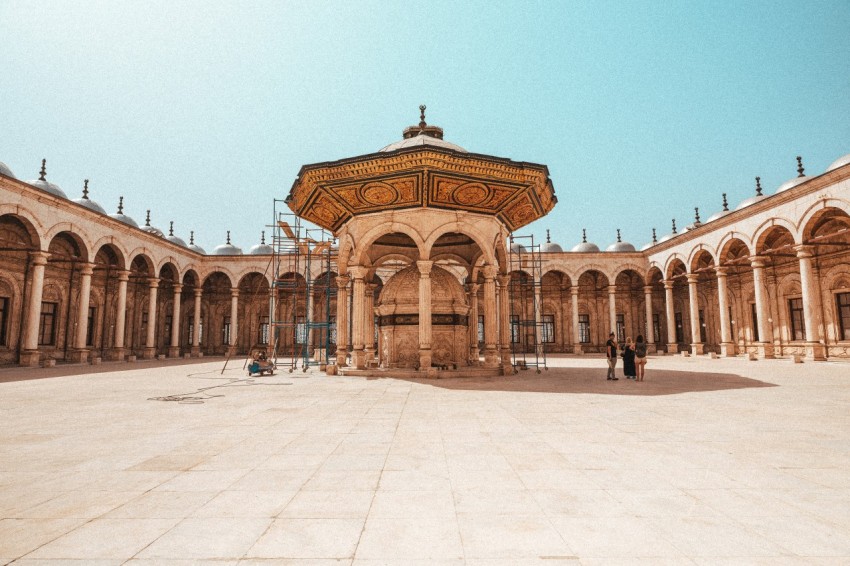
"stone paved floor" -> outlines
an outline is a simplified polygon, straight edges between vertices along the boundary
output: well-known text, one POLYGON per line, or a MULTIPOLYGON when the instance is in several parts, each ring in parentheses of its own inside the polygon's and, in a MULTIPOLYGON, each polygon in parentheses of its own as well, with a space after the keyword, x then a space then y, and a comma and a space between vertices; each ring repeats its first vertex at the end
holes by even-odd
POLYGON ((509 379, 431 382, 280 374, 246 381, 240 368, 220 374, 221 360, 190 364, 100 366, 100 372, 69 376, 82 368, 0 371, 0 564, 308 564, 312 565, 453 564, 485 565, 564 564, 846 564, 850 562, 850 364, 667 358, 651 359, 646 383, 606 382, 601 358, 550 359, 552 368, 539 376, 530 371, 509 379), (183 402, 155 399, 182 394, 183 402))

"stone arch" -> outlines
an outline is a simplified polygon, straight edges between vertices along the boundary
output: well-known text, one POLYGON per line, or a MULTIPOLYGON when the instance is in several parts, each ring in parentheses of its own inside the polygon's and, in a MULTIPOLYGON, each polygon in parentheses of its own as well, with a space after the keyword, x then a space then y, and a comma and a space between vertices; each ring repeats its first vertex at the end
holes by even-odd
POLYGON ((812 224, 814 218, 823 214, 823 210, 831 208, 840 211, 849 216, 850 216, 850 203, 846 200, 831 197, 819 200, 807 208, 801 217, 797 225, 797 228, 803 240, 807 239, 807 232, 812 224))
POLYGON ((157 273, 160 273, 166 265, 171 265, 174 270, 176 275, 175 280, 179 280, 179 276, 180 272, 177 259, 173 256, 169 255, 159 259, 156 268, 157 273))
POLYGON ((242 281, 248 276, 252 274, 259 274, 265 279, 267 284, 271 286, 272 282, 272 278, 267 269, 264 273, 259 271, 254 267, 246 267, 237 274, 234 280, 239 281, 240 286, 242 281))
POLYGON ((574 273, 572 279, 577 282, 586 274, 590 272, 597 272, 603 275, 607 281, 611 281, 614 279, 606 268, 599 264, 589 263, 581 266, 580 270, 574 273))
POLYGON ((645 267, 632 263, 626 262, 618 265, 614 271, 612 279, 616 281, 620 274, 626 271, 633 271, 640 275, 642 281, 645 282, 646 280, 642 275, 645 271, 645 267))
POLYGON ((443 236, 447 234, 454 233, 461 234, 471 238, 484 256, 486 262, 495 263, 497 254, 486 245, 487 238, 471 225, 454 221, 442 225, 431 233, 424 243, 422 248, 428 255, 421 256, 430 258, 431 251, 435 243, 443 236))
POLYGON ((667 260, 665 265, 664 272, 666 279, 672 279, 675 275, 681 275, 674 272, 681 266, 682 271, 686 273, 688 271, 687 267, 686 258, 677 253, 673 253, 667 260))
POLYGON ((778 217, 775 217, 768 220, 758 227, 754 233, 753 241, 756 254, 760 254, 764 251, 766 242, 772 238, 774 238, 783 231, 790 235, 792 245, 800 243, 797 228, 794 223, 786 219, 778 217))
POLYGON ((188 266, 184 271, 182 278, 182 282, 184 286, 200 287, 201 281, 197 271, 194 266, 188 266))
POLYGON ((394 221, 388 223, 382 224, 369 230, 359 238, 360 244, 360 249, 353 254, 354 264, 364 265, 369 261, 367 255, 368 251, 380 237, 387 235, 398 233, 403 234, 411 238, 416 247, 420 258, 427 258, 424 240, 415 227, 398 221, 394 221))
POLYGON ((703 255, 708 254, 715 265, 717 264, 717 251, 706 244, 700 243, 689 252, 686 264, 689 268, 689 272, 694 272, 697 260, 703 255))
POLYGON ((568 273, 566 269, 561 266, 551 266, 548 268, 544 268, 541 278, 541 280, 545 278, 548 274, 553 273, 559 273, 565 281, 567 283, 571 286, 573 285, 573 281, 571 277, 568 273))
POLYGON ((92 257, 92 247, 87 237, 79 228, 72 223, 68 222, 60 222, 51 227, 45 235, 44 240, 48 245, 60 234, 69 234, 76 243, 79 248, 81 261, 89 261, 89 258, 92 257))
POLYGON ((146 248, 137 248, 128 255, 129 260, 128 265, 132 266, 136 263, 140 269, 141 267, 140 262, 144 263, 145 270, 145 274, 149 276, 153 276, 155 272, 155 264, 148 251, 146 248))
POLYGON ((222 277, 226 280, 229 287, 232 288, 234 287, 234 282, 235 278, 227 271, 219 269, 214 269, 204 275, 202 281, 202 285, 205 285, 209 282, 214 278, 218 278, 222 277))
POLYGON ((45 240, 48 245, 48 250, 55 245, 58 241, 63 240, 67 241, 77 254, 76 260, 87 262, 91 256, 91 251, 87 244, 80 234, 67 230, 57 230, 49 232, 50 237, 45 240))
MULTIPOLYGON (((801 225, 801 240, 806 243, 810 241, 817 236, 820 230, 830 223, 842 225, 839 230, 843 232, 845 237, 850 236, 845 230, 850 229, 850 213, 840 208, 830 206, 817 209, 808 216, 806 223, 801 225)), ((836 225, 829 228, 835 229, 836 225)))
POLYGON ((163 280, 167 280, 173 283, 178 283, 180 280, 179 271, 175 263, 168 261, 160 263, 156 272, 158 277, 163 280))
POLYGON ((355 243, 353 237, 348 233, 346 232, 339 237, 338 257, 338 263, 340 274, 341 275, 347 274, 347 267, 349 258, 353 255, 358 255, 355 243))
POLYGON ((728 233, 722 237, 716 248, 717 252, 716 259, 719 263, 725 263, 727 254, 733 246, 743 246, 747 253, 747 255, 754 255, 754 248, 751 239, 743 233, 733 231, 728 233))
POLYGON ((708 248, 696 248, 689 259, 688 267, 688 273, 698 273, 708 268, 714 268, 717 264, 716 257, 708 248))
POLYGON ((102 247, 106 246, 110 246, 112 249, 121 259, 120 264, 122 269, 127 268, 123 266, 129 265, 129 255, 127 249, 120 240, 120 239, 110 235, 111 236, 105 236, 96 241, 93 245, 92 249, 95 255, 99 252, 102 247))
POLYGON ((0 217, 9 216, 13 218, 22 225, 26 231, 30 241, 30 245, 34 250, 38 250, 42 249, 42 243, 45 241, 42 235, 44 231, 42 226, 31 212, 19 206, 10 204, 4 204, 0 206, 0 217))

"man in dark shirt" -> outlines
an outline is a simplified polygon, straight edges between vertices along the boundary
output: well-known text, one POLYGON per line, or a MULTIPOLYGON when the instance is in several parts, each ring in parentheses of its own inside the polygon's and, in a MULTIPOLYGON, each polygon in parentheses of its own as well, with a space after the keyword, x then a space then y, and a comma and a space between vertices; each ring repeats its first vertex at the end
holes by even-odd
POLYGON ((615 335, 612 331, 606 344, 606 353, 608 365, 608 369, 607 380, 619 380, 615 375, 615 370, 618 354, 618 347, 615 339, 615 335))

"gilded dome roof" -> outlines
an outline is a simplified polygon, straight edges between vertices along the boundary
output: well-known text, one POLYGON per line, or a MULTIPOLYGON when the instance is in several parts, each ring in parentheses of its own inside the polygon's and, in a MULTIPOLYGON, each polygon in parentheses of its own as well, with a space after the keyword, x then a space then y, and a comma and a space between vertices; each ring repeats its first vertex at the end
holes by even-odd
POLYGON ((833 162, 827 167, 826 172, 832 171, 846 165, 850 164, 850 153, 839 158, 833 162))
MULTIPOLYGON (((380 295, 379 304, 383 306, 393 305, 406 311, 418 312, 419 299, 418 294, 420 274, 418 267, 414 264, 401 270, 391 277, 384 286, 380 295)), ((432 313, 441 313, 452 312, 452 307, 466 306, 466 299, 463 288, 457 278, 447 270, 437 265, 433 265, 430 273, 432 300, 432 313)))

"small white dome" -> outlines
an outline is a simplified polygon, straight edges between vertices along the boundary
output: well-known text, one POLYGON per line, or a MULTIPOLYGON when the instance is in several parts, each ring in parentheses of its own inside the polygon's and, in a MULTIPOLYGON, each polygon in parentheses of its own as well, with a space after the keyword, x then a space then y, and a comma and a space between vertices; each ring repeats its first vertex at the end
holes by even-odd
POLYGON ((74 202, 83 206, 91 210, 102 214, 106 214, 106 212, 97 202, 93 200, 88 197, 88 180, 85 180, 84 188, 82 197, 78 199, 74 199, 74 202))
POLYGON ((515 253, 524 253, 526 252, 526 248, 520 244, 516 242, 515 242, 510 245, 510 252, 515 253))
POLYGON ((165 239, 175 244, 179 245, 183 247, 188 247, 185 241, 181 238, 177 236, 173 235, 170 235, 165 237, 165 239))
POLYGON ((634 246, 627 242, 616 242, 610 245, 606 248, 606 252, 635 252, 636 250, 634 246))
POLYGON ((737 206, 735 210, 740 210, 749 206, 765 198, 765 195, 755 195, 748 198, 743 201, 737 206))
POLYGON ((590 253, 594 253, 600 251, 599 247, 595 244, 588 242, 583 242, 571 248, 571 252, 590 253))
POLYGON ((649 242, 641 247, 640 250, 641 251, 645 251, 655 246, 659 242, 649 242))
POLYGON ((379 152, 390 152, 406 148, 431 146, 444 148, 463 153, 468 153, 467 150, 453 143, 424 134, 421 134, 416 136, 401 140, 388 145, 380 149, 379 152))
MULTIPOLYGON (((844 166, 850 164, 850 153, 839 158, 833 162, 827 167, 826 172, 832 171, 839 168, 844 166)), ((0 163, 0 166, 2 166, 2 163, 0 163)))
POLYGON ((46 159, 42 159, 42 166, 39 179, 31 181, 27 181, 28 184, 48 192, 56 196, 67 199, 67 195, 64 192, 58 185, 51 183, 46 180, 46 159))
POLYGON ((201 247, 195 244, 190 244, 186 247, 191 250, 197 252, 197 253, 206 255, 206 254, 205 250, 201 247))
POLYGON ((663 236, 659 239, 658 243, 661 243, 670 240, 679 235, 678 233, 671 233, 664 236, 663 236))
POLYGON ((776 193, 780 193, 789 190, 794 187, 808 180, 808 177, 804 176, 799 176, 791 179, 782 184, 777 190, 776 193))
POLYGON ((230 231, 227 231, 227 236, 226 243, 218 246, 213 250, 212 255, 243 255, 242 249, 238 247, 231 244, 230 239, 230 231))
POLYGON ((18 179, 17 178, 6 164, 2 162, 0 162, 0 174, 16 179, 18 179))
POLYGON ((559 244, 555 243, 547 242, 542 245, 541 251, 545 253, 560 253, 564 251, 559 244))
POLYGON ((256 244, 250 248, 249 253, 251 255, 269 255, 273 253, 273 250, 271 246, 267 244, 256 244))
POLYGON ((715 213, 708 218, 707 222, 711 222, 718 219, 723 217, 732 212, 728 210, 722 210, 715 213))

